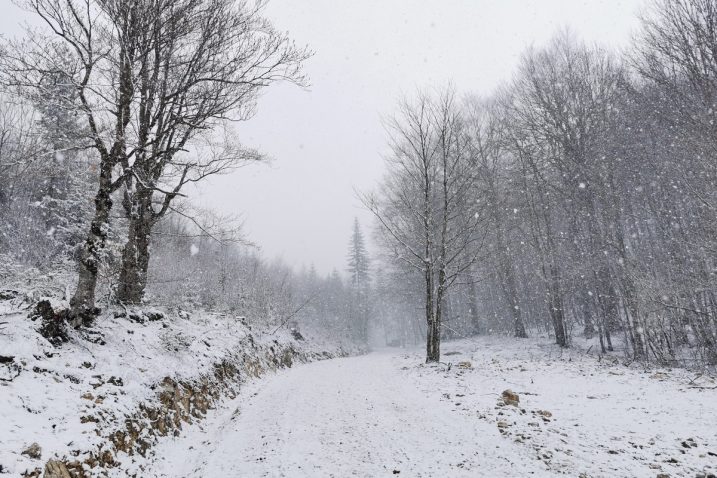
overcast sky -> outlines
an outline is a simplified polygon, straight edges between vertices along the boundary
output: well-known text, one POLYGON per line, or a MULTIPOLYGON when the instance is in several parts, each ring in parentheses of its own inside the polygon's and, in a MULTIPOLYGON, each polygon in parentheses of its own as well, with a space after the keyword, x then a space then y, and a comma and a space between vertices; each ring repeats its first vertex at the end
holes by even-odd
MULTIPOLYGON (((451 80, 461 92, 488 94, 501 82, 511 77, 521 52, 529 45, 545 43, 560 27, 568 26, 586 40, 624 48, 636 26, 635 15, 644 1, 640 0, 271 0, 264 13, 281 30, 288 31, 298 44, 307 44, 316 54, 305 66, 312 85, 307 90, 291 85, 273 85, 260 100, 257 116, 237 128, 242 142, 275 158, 270 166, 252 166, 206 182, 194 200, 223 213, 243 215, 248 236, 260 246, 268 257, 279 256, 295 266, 314 264, 321 273, 345 269, 346 250, 354 216, 359 218, 368 236, 373 223, 369 214, 361 209, 353 190, 370 190, 382 177, 386 137, 380 118, 390 115, 398 98, 422 88, 439 86, 451 80)), ((13 32, 22 15, 7 0, 0 0, 4 8, 0 20, 0 31, 13 32)))

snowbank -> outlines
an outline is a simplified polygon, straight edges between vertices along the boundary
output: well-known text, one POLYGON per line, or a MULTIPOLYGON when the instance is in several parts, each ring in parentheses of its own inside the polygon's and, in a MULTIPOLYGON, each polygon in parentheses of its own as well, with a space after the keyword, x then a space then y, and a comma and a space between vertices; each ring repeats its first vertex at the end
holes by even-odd
POLYGON ((294 360, 305 361, 347 353, 348 348, 310 337, 298 342, 286 330, 271 333, 254 330, 242 319, 215 313, 189 313, 179 310, 115 311, 99 318, 95 327, 79 331, 70 330, 70 341, 56 348, 36 332, 40 324, 29 319, 28 312, 12 301, 0 301, 0 322, 7 322, 0 335, 0 379, 0 470, 13 476, 38 476, 48 458, 74 462, 76 476, 98 476, 102 465, 118 465, 117 455, 143 453, 159 436, 172 433, 184 423, 199 419, 216 401, 233 394, 241 381, 267 370, 291 365, 294 360), (23 454, 35 442, 41 447, 40 457, 35 453, 23 454), (137 315, 138 321, 131 320, 127 315, 137 315))

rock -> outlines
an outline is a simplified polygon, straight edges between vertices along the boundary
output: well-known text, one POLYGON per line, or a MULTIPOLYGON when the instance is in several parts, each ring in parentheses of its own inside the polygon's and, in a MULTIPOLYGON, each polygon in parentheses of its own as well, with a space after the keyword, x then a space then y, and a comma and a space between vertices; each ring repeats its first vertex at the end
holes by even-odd
POLYGON ((502 396, 503 400, 506 405, 518 406, 519 404, 519 395, 508 388, 507 390, 506 390, 502 392, 502 396))
POLYGON ((536 413, 541 416, 546 418, 550 418, 552 417, 552 413, 548 411, 544 410, 537 410, 536 413))
POLYGON ((497 423, 497 427, 500 429, 504 429, 509 427, 510 425, 505 421, 498 421, 497 423))
POLYGON ((164 319, 165 317, 163 313, 158 311, 145 311, 143 315, 147 318, 147 320, 151 322, 154 321, 158 321, 164 319))
POLYGON ((14 362, 14 356, 6 356, 0 355, 0 364, 9 364, 14 362))
POLYGON ((666 473, 661 473, 657 474, 656 478, 670 478, 670 475, 666 473))
POLYGON ((472 369, 472 363, 469 361, 460 361, 462 362, 458 362, 456 365, 457 368, 466 369, 472 369))
POLYGON ((69 340, 67 333, 67 321, 69 311, 63 310, 56 312, 48 300, 42 300, 37 303, 34 311, 30 316, 31 320, 41 319, 41 326, 38 332, 56 347, 69 340))
POLYGON ((22 455, 25 455, 33 459, 41 459, 41 456, 42 450, 38 443, 32 443, 28 448, 21 452, 22 455))
POLYGON ((49 460, 45 466, 43 478, 72 478, 72 476, 69 472, 66 466, 63 462, 56 460, 49 460))
POLYGON ((16 298, 20 295, 18 291, 13 290, 9 290, 5 289, 7 290, 0 290, 0 301, 7 301, 12 300, 16 298))
POLYGON ((682 447, 685 448, 691 448, 699 446, 696 443, 693 438, 689 438, 686 440, 681 442, 682 447))

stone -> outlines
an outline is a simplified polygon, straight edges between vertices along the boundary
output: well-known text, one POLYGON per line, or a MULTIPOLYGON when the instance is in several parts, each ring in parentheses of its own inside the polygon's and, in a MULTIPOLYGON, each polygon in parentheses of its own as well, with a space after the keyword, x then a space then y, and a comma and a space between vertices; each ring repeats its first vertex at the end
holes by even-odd
POLYGON ((472 363, 469 361, 460 361, 462 362, 458 362, 456 366, 457 368, 466 369, 472 369, 472 363))
POLYGON ((506 405, 518 406, 519 404, 519 395, 511 390, 507 389, 502 392, 502 396, 503 400, 506 405))
POLYGON ((33 312, 29 318, 34 321, 40 319, 42 325, 38 331, 44 337, 54 346, 59 346, 69 340, 67 333, 67 320, 69 312, 68 310, 55 311, 49 300, 42 300, 37 303, 33 312))
POLYGON ((685 448, 691 448, 696 447, 698 446, 694 439, 692 438, 688 438, 688 439, 681 442, 682 447, 685 448))
POLYGON ((165 317, 163 313, 158 311, 144 311, 143 314, 146 319, 151 322, 154 321, 158 321, 164 319, 165 317))
POLYGON ((32 444, 20 454, 25 455, 33 459, 41 459, 41 456, 42 450, 38 443, 32 443, 32 444))
POLYGON ((0 301, 5 301, 12 300, 16 298, 20 295, 19 292, 12 290, 0 290, 0 301))
POLYGON ((62 462, 57 460, 50 460, 46 463, 43 478, 72 478, 72 476, 68 470, 66 465, 62 462))

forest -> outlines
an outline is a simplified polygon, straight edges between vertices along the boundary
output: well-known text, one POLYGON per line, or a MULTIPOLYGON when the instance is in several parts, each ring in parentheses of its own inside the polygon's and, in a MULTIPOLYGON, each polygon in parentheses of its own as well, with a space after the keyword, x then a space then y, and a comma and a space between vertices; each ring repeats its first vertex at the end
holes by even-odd
MULTIPOLYGON (((644 18, 631 50, 619 54, 581 41, 576 32, 561 29, 548 44, 526 49, 512 78, 490 95, 458 91, 450 85, 422 90, 399 101, 396 114, 386 123, 389 143, 385 177, 375 190, 359 192, 363 204, 375 214, 376 252, 370 262, 359 223, 349 232, 348 262, 324 278, 307 268, 300 271, 259 254, 238 220, 195 207, 183 189, 213 175, 231 172, 245 163, 263 161, 262 153, 239 143, 226 116, 247 120, 254 113, 258 91, 276 81, 307 82, 299 66, 311 55, 278 32, 251 33, 266 21, 249 8, 224 18, 226 31, 207 30, 201 16, 186 30, 146 34, 146 25, 192 15, 180 9, 167 13, 153 1, 144 6, 162 12, 156 20, 138 8, 109 10, 100 18, 72 16, 51 2, 31 1, 26 5, 58 33, 49 36, 8 42, 3 46, 3 106, 1 114, 0 237, 4 280, 36 279, 67 294, 73 317, 93 317, 95 302, 133 304, 143 301, 217 307, 271 322, 298 318, 368 341, 369 321, 378 341, 404 343, 498 331, 521 337, 547 331, 560 346, 569 346, 572 335, 597 336, 602 352, 619 349, 635 359, 668 364, 714 364, 717 359, 715 252, 717 167, 714 161, 715 37, 708 28, 717 17, 711 1, 659 2, 644 18), (109 38, 87 36, 83 27, 91 21, 109 38), (217 68, 217 62, 247 62, 249 69, 217 68), (102 22, 126 22, 127 30, 107 30, 102 22), (192 44, 197 34, 213 41, 197 50, 192 44), (108 86, 94 87, 93 75, 113 79, 108 86), (204 59, 201 65, 186 63, 193 55, 204 59), (177 64, 171 68, 158 61, 163 58, 177 64), (113 61, 132 54, 125 64, 113 61)), ((210 15, 222 15, 232 2, 218 2, 210 15)))
MULTIPOLYGON (((483 371, 504 391, 499 405, 512 410, 525 396, 555 393, 518 377, 521 400, 500 379, 514 369, 559 373, 545 365, 553 360, 571 374, 575 367, 623 367, 636 387, 646 373, 659 382, 680 376, 663 389, 676 396, 654 404, 655 414, 674 415, 679 389, 701 394, 714 393, 717 362, 717 8, 716 0, 653 0, 645 4, 628 47, 619 49, 584 40, 578 30, 562 26, 546 42, 526 46, 509 75, 490 91, 415 80, 417 87, 397 98, 384 118, 383 169, 373 187, 355 189, 354 196, 365 214, 344 232, 346 256, 328 274, 303 257, 303 266, 263 251, 241 219, 243 204, 232 214, 207 208, 196 198, 220 176, 232 176, 277 160, 242 135, 242 127, 261 111, 263 94, 280 85, 309 89, 313 80, 305 69, 317 52, 271 23, 264 2, 225 0, 15 0, 29 22, 20 36, 4 35, 0 42, 0 393, 14 400, 5 413, 16 431, 27 427, 32 413, 81 414, 73 408, 52 413, 45 398, 28 406, 17 383, 41 383, 48 370, 74 394, 106 356, 119 356, 128 363, 107 359, 100 386, 116 382, 122 370, 144 371, 141 356, 155 362, 157 376, 144 377, 113 413, 81 422, 104 423, 115 448, 107 459, 96 441, 81 442, 92 450, 81 466, 114 468, 116 476, 172 476, 172 467, 159 471, 157 462, 120 462, 117 453, 151 447, 138 438, 126 447, 116 434, 125 405, 153 423, 159 420, 145 404, 159 383, 201 395, 193 380, 221 390, 206 400, 237 396, 227 382, 227 363, 243 378, 301 362, 350 355, 369 364, 347 370, 370 381, 351 396, 413 396, 409 409, 431 397, 460 406, 484 383, 468 392, 449 375, 483 371), (77 376, 46 364, 55 356, 84 358, 77 376), (202 344, 201 368, 190 370, 202 344), (425 395, 405 383, 410 379, 424 387, 425 395)), ((407 466, 398 452, 380 459, 399 462, 376 469, 368 457, 350 469, 341 461, 310 462, 315 450, 309 447, 281 474, 285 456, 277 451, 268 476, 305 476, 302 466, 347 473, 373 469, 364 476, 400 473, 400 464, 417 476, 463 476, 481 460, 407 466)), ((583 476, 643 476, 631 461, 586 465, 590 452, 565 455, 552 438, 536 449, 546 477, 561 472, 583 476)), ((318 402, 335 393, 326 383, 348 390, 357 385, 340 371, 309 365, 294 382, 267 378, 273 407, 283 407, 290 394, 315 393, 318 402), (321 379, 314 389, 300 384, 321 379)), ((715 450, 652 467, 657 476, 715 476, 715 450)), ((6 451, 0 428, 0 469, 37 477, 20 445, 31 439, 17 431, 6 451)), ((265 468, 222 468, 203 454, 181 476, 215 476, 240 470, 258 477, 265 468)), ((493 409, 475 397, 480 419, 497 420, 500 436, 528 440, 509 427, 538 426, 491 415, 493 409)), ((683 455, 699 445, 714 446, 717 437, 694 419, 696 443, 685 430, 676 440, 683 455)), ((191 428, 182 449, 158 440, 158 456, 186 455, 205 436, 191 428)), ((42 477, 85 477, 69 461, 49 461, 42 477)), ((504 476, 521 476, 534 468, 515 450, 504 476)), ((466 433, 449 413, 433 417, 450 437, 466 433)), ((247 437, 231 437, 252 453, 269 453, 247 437)), ((525 409, 541 424, 551 422, 552 412, 525 409)), ((86 456, 65 444, 53 456, 86 456)), ((347 418, 326 402, 325 410, 338 424, 347 418)), ((360 429, 355 438, 371 444, 375 432, 360 429)), ((307 416, 314 414, 307 397, 296 405, 307 416)), ((652 430, 639 439, 649 440, 675 430, 652 430)), ((376 404, 384 424, 396 417, 376 404)), ((172 404, 167 424, 184 413, 172 404)), ((420 447, 412 450, 424 458, 438 452, 420 447)), ((351 458, 372 454, 358 445, 351 458)), ((623 386, 606 379, 605 391, 623 386)), ((215 425, 235 419, 214 415, 215 425)), ((431 432, 410 428, 411 437, 431 432)), ((589 446, 604 448, 601 437, 589 446)))

